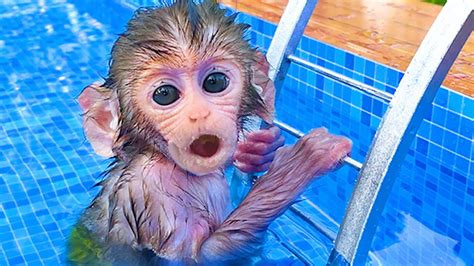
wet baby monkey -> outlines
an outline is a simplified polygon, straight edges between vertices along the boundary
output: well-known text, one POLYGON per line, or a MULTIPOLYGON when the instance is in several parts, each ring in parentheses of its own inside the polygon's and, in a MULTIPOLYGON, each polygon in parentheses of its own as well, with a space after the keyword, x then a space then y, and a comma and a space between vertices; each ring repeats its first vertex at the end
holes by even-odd
POLYGON ((208 265, 237 263, 242 265, 244 260, 258 253, 268 225, 286 210, 311 181, 334 169, 350 151, 351 143, 348 139, 329 134, 325 129, 317 129, 300 139, 295 145, 278 148, 284 144, 277 127, 251 133, 238 144, 240 132, 244 130, 247 116, 257 115, 271 124, 274 106, 274 87, 267 75, 269 66, 263 55, 249 45, 243 36, 248 26, 234 22, 235 16, 228 16, 213 0, 197 4, 190 1, 178 0, 174 3, 156 8, 145 8, 137 11, 113 46, 109 73, 104 83, 89 86, 80 95, 79 102, 84 112, 83 123, 86 136, 99 155, 116 158, 105 174, 101 191, 82 215, 73 231, 69 244, 69 258, 71 262, 81 264, 97 263, 133 265, 137 264, 208 265), (235 159, 236 166, 245 172, 268 171, 257 180, 248 194, 236 209, 232 209, 227 183, 222 170, 235 159))

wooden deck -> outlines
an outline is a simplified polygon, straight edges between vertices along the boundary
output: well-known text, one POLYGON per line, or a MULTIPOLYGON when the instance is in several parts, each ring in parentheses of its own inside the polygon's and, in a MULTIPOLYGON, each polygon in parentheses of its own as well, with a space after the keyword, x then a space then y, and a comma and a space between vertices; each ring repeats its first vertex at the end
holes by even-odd
MULTIPOLYGON (((418 0, 319 0, 305 34, 314 38, 398 69, 405 71, 415 52, 442 7, 418 0)), ((442 85, 465 94, 474 98, 474 37, 472 34, 442 85)), ((261 17, 277 24, 288 1, 284 0, 220 0, 220 2, 244 12, 261 17)))

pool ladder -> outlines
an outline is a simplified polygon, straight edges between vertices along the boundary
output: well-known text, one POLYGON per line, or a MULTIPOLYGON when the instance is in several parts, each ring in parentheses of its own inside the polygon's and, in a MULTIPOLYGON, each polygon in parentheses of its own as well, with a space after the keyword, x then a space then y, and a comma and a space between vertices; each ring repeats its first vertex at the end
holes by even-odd
MULTIPOLYGON (((314 225, 318 230, 336 243, 328 260, 327 265, 360 265, 366 262, 378 221, 405 156, 422 121, 424 112, 429 108, 443 80, 474 28, 474 0, 449 0, 438 16, 419 47, 397 89, 393 95, 297 57, 293 55, 316 5, 318 0, 289 0, 266 55, 270 64, 269 77, 274 81, 277 98, 281 89, 290 64, 296 63, 387 103, 388 107, 378 128, 364 163, 346 157, 345 163, 359 170, 358 180, 337 235, 336 239, 324 225, 314 225)), ((274 123, 283 130, 297 137, 301 137, 305 134, 277 119, 274 123)), ((291 209, 297 213, 297 209, 291 209)))

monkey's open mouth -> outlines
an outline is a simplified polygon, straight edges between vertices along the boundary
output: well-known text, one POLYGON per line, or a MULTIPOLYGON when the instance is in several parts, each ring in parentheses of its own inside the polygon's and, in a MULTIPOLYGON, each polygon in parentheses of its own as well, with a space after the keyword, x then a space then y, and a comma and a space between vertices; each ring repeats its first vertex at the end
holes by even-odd
POLYGON ((202 157, 206 157, 207 158, 211 157, 216 154, 219 148, 220 144, 219 138, 217 136, 211 135, 202 135, 197 139, 192 142, 190 146, 191 152, 202 157))

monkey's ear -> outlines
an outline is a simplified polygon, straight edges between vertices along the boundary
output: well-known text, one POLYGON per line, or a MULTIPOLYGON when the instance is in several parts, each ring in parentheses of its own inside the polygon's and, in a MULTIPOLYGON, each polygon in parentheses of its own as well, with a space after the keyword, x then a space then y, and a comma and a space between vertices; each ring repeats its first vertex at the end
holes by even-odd
POLYGON ((114 91, 100 86, 99 84, 94 83, 85 88, 80 95, 78 99, 80 105, 84 113, 83 118, 83 126, 85 134, 97 154, 106 157, 114 156, 113 148, 118 135, 119 106, 117 97, 114 91))
POLYGON ((263 110, 259 109, 257 111, 257 115, 261 117, 266 123, 272 124, 274 116, 275 94, 275 88, 272 80, 268 76, 269 64, 265 56, 260 52, 256 52, 257 62, 253 70, 253 84, 260 96, 263 100, 265 108, 263 110))

